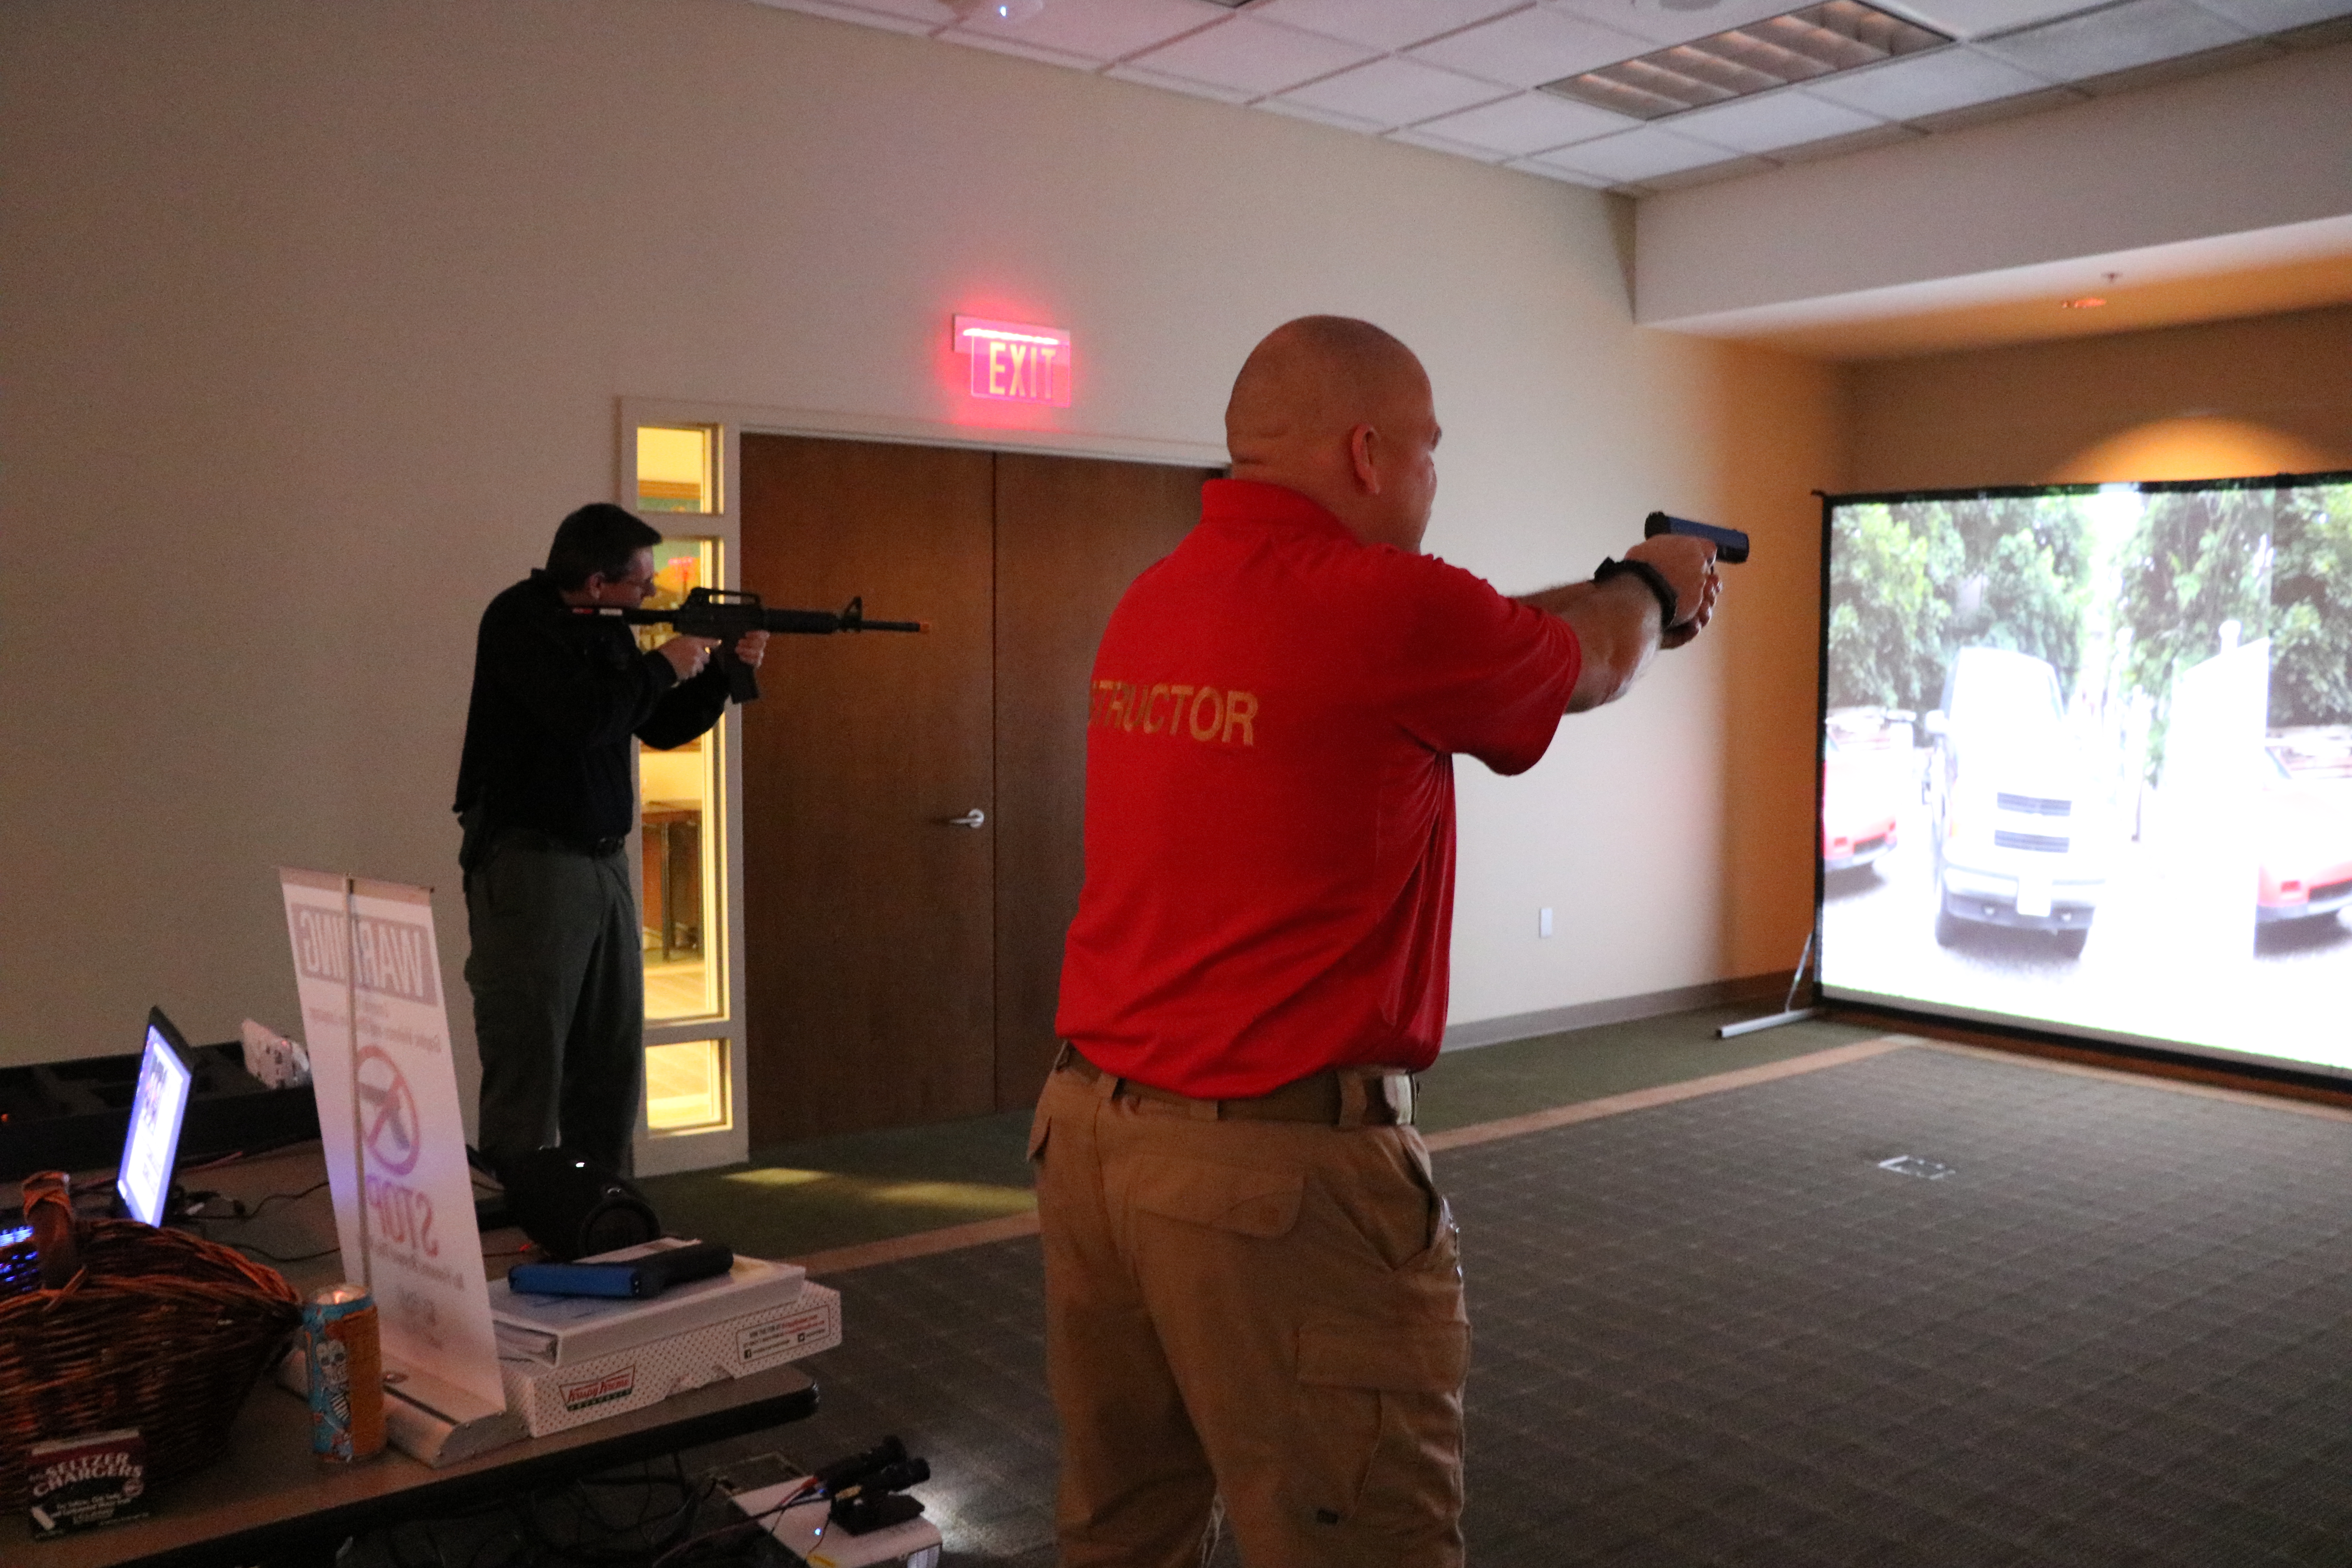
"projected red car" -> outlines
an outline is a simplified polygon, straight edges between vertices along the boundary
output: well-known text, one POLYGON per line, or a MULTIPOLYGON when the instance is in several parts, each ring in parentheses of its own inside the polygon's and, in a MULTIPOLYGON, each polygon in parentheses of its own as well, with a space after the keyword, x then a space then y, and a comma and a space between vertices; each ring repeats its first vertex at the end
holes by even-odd
POLYGON ((1912 729, 1908 717, 1868 710, 1832 711, 1825 727, 1821 835, 1823 868, 1832 872, 1866 866, 1896 847, 1899 805, 1909 787, 1912 729))
POLYGON ((2273 773, 2264 791, 2256 914, 2258 924, 2331 916, 2352 903, 2352 735, 2317 737, 2273 738, 2264 748, 2273 773))

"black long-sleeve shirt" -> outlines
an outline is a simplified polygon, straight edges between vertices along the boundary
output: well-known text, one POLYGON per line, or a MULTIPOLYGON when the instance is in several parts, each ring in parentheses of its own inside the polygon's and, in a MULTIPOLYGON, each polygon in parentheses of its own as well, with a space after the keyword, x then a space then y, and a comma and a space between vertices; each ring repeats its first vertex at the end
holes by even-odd
POLYGON ((486 827, 530 827, 562 839, 583 843, 625 836, 635 819, 629 740, 633 734, 656 749, 676 747, 709 730, 723 713, 729 695, 724 675, 716 664, 683 683, 660 653, 640 653, 627 627, 613 619, 573 614, 545 571, 536 571, 493 599, 482 616, 455 806, 461 818, 478 805, 486 827))

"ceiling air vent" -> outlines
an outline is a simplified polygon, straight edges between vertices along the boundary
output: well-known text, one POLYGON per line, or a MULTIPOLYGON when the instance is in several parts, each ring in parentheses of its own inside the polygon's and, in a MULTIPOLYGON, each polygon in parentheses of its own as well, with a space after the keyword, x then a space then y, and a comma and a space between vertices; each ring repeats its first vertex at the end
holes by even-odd
POLYGON ((1830 0, 1541 86, 1543 90, 1639 119, 1652 120, 1937 47, 1952 41, 1948 37, 1854 0, 1830 0))

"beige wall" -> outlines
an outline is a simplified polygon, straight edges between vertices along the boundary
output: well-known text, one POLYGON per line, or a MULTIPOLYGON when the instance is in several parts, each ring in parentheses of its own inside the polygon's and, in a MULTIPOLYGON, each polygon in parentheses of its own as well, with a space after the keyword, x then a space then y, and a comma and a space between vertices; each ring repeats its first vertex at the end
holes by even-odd
POLYGON ((1034 436, 1066 450, 1199 452, 1216 440, 1226 382, 1250 342, 1276 321, 1315 309, 1373 316, 1424 353, 1448 431, 1433 549, 1517 590, 1585 574, 1659 505, 1757 531, 1719 637, 1672 658, 1621 709, 1578 722, 1532 778, 1498 783, 1466 763, 1456 1018, 1484 1018, 1785 967, 1808 921, 1813 487, 1839 475, 1831 375, 1797 362, 1648 332, 1631 324, 1615 215, 1602 196, 1392 144, 1037 65, 724 0, 362 0, 353 3, 15 0, 0 15, 0 495, 12 570, 0 577, 8 895, 0 900, 0 1062, 123 1050, 152 1002, 205 1040, 297 1017, 272 867, 299 865, 435 884, 446 971, 455 983, 465 947, 448 805, 478 608, 539 557, 562 511, 613 491, 617 398, 683 398, 800 410, 853 428, 960 417, 941 346, 958 309, 1072 326, 1083 358, 1078 404, 1034 436), (1536 941, 1537 905, 1559 909, 1559 937, 1536 941))
POLYGON ((1859 490, 2221 477, 2352 468, 2352 306, 2076 341, 1857 365, 1848 369, 1853 488, 1859 490))
MULTIPOLYGON (((1656 195, 1640 207, 1639 319, 1654 323, 1801 322, 1803 303, 1947 279, 1967 279, 1969 290, 1942 297, 1942 306, 2080 291, 2098 276, 2085 272, 2073 289, 2049 281, 2042 265, 2210 240, 2231 241, 2234 266, 2284 263, 2305 254, 2346 255, 2344 220, 2352 211, 2352 45, 2336 45, 2052 110, 1656 195)), ((2133 287, 2157 280, 2153 262, 2122 264, 2133 287)))

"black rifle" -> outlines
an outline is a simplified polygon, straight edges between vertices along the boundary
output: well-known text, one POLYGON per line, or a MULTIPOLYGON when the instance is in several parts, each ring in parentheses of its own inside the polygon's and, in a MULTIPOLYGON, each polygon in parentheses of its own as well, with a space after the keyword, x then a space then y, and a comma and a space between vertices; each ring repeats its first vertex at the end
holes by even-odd
POLYGON ((1661 511, 1654 511, 1645 518, 1644 533, 1647 538, 1667 533, 1697 537, 1710 541, 1717 546, 1717 559, 1726 564, 1738 564, 1747 561, 1749 553, 1749 538, 1747 532, 1673 517, 1661 511))
POLYGON ((761 696, 755 670, 735 657, 735 643, 752 631, 789 635, 822 635, 865 631, 926 633, 929 622, 866 619, 861 598, 852 598, 841 612, 764 608, 757 593, 696 586, 682 605, 674 607, 625 609, 616 606, 575 606, 575 613, 615 619, 630 625, 670 625, 678 635, 715 640, 714 656, 726 673, 730 695, 737 702, 748 702, 761 696))

